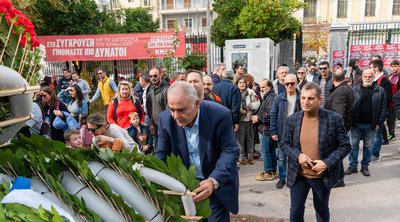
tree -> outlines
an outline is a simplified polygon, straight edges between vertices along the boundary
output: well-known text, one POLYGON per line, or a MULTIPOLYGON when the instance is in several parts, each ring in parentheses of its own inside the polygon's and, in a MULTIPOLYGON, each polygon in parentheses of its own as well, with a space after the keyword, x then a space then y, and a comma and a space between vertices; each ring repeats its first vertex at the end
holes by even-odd
POLYGON ((230 39, 257 38, 270 38, 276 43, 286 39, 292 38, 294 33, 300 30, 301 24, 292 14, 306 5, 299 0, 287 0, 283 1, 275 0, 215 0, 214 9, 221 17, 219 17, 215 20, 211 30, 213 41, 219 46, 223 46, 225 40, 230 39))
POLYGON ((225 46, 225 40, 230 39, 239 39, 246 38, 240 33, 239 26, 234 23, 240 13, 242 8, 247 4, 247 0, 215 0, 213 7, 214 11, 218 13, 218 17, 214 21, 211 27, 211 33, 212 41, 217 45, 221 47, 225 46))
POLYGON ((125 12, 125 22, 124 26, 123 26, 126 33, 140 33, 151 32, 155 32, 158 30, 159 26, 159 20, 153 21, 152 17, 149 13, 148 15, 148 10, 147 10, 143 8, 136 8, 132 9, 126 9, 125 12))
POLYGON ((36 19, 37 18, 36 24, 38 34, 43 35, 61 35, 84 34, 97 34, 118 32, 118 27, 120 27, 110 13, 104 12, 100 12, 94 0, 64 1, 64 8, 57 7, 51 2, 54 0, 39 0, 41 1, 36 1, 34 6, 37 13, 36 19))

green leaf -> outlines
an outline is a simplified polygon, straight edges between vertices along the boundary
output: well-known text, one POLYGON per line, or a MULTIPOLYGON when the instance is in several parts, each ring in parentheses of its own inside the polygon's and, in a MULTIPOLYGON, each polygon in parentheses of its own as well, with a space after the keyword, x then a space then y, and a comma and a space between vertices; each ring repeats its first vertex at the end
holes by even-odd
POLYGON ((54 207, 52 205, 51 210, 53 214, 54 214, 52 218, 52 221, 55 222, 63 222, 63 221, 61 217, 54 207))

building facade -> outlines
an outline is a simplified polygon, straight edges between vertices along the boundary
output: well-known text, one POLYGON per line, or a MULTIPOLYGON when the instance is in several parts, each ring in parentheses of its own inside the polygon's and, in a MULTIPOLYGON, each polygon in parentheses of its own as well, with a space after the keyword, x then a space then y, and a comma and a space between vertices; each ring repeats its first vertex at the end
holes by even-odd
MULTIPOLYGON (((397 53, 396 44, 400 43, 400 38, 399 34, 400 30, 400 0, 303 0, 309 6, 295 13, 295 15, 303 24, 303 59, 307 59, 328 60, 334 63, 343 63, 347 65, 348 59, 353 58, 367 60, 366 58, 373 54, 379 54, 383 56, 397 53)), ((389 56, 385 64, 390 60, 389 56)))

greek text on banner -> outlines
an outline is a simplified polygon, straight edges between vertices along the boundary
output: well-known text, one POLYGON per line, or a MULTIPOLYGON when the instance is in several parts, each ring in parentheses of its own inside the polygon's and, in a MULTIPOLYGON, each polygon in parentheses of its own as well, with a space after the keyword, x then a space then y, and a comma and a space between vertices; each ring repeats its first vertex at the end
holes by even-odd
POLYGON ((186 52, 185 43, 185 33, 180 31, 176 37, 178 41, 175 41, 174 33, 164 32, 160 32, 158 33, 121 34, 84 35, 45 36, 39 36, 38 38, 39 42, 45 46, 47 55, 46 58, 47 61, 81 61, 104 60, 118 60, 135 59, 158 58, 164 58, 166 54, 173 53, 175 57, 184 57, 186 52))

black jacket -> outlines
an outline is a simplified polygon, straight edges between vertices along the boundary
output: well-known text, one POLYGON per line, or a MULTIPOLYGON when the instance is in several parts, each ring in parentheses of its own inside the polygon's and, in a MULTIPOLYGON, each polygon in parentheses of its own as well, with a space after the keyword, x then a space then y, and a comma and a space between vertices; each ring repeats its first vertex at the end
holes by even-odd
MULTIPOLYGON (((371 126, 373 130, 376 126, 377 126, 381 127, 383 124, 387 116, 387 111, 386 96, 383 88, 374 83, 372 87, 373 87, 372 108, 373 108, 372 113, 372 122, 371 126)), ((353 88, 353 90, 355 97, 355 101, 353 107, 353 126, 356 126, 359 122, 361 112, 360 107, 361 100, 362 96, 362 91, 361 87, 364 87, 360 84, 353 88)))
MULTIPOLYGON (((389 79, 383 74, 383 76, 379 84, 378 85, 382 87, 384 89, 386 97, 386 105, 389 109, 389 105, 392 100, 393 95, 392 90, 392 85, 389 79)), ((378 81, 377 82, 378 84, 378 81)))
POLYGON ((343 82, 337 86, 332 88, 330 95, 326 100, 326 102, 324 108, 335 112, 340 114, 343 118, 344 119, 345 127, 347 131, 351 129, 352 123, 352 108, 354 103, 354 99, 355 99, 354 93, 350 86, 345 82, 343 82))
POLYGON ((263 134, 264 135, 270 135, 269 129, 270 125, 270 112, 273 104, 274 98, 276 95, 273 89, 272 89, 264 95, 263 98, 262 102, 257 115, 260 123, 258 129, 259 133, 263 134))

